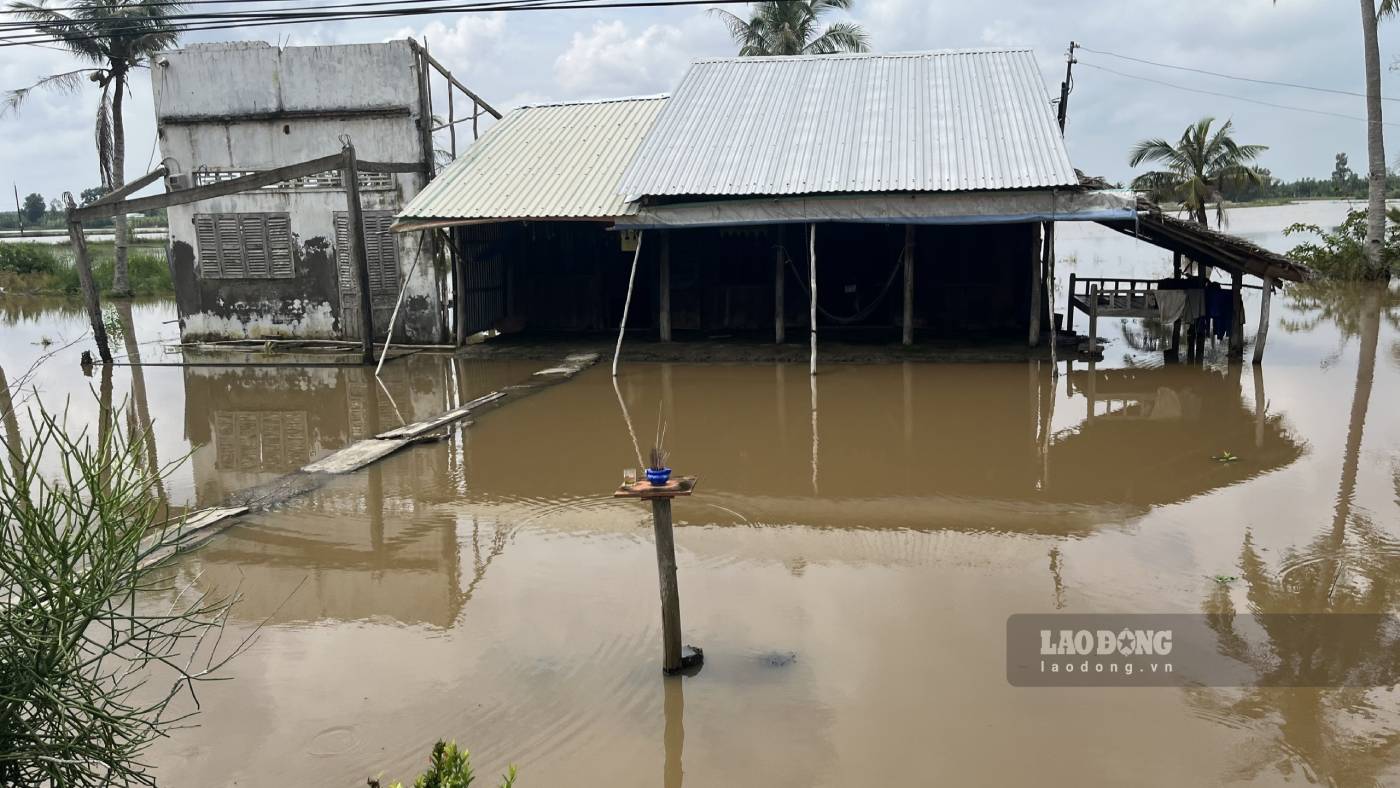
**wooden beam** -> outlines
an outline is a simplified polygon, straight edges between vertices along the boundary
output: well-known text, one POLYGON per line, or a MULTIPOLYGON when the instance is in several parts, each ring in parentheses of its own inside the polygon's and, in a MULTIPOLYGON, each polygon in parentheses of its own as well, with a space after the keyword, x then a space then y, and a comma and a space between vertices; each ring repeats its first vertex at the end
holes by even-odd
POLYGON ((81 221, 76 216, 76 211, 71 195, 65 194, 68 211, 68 228, 81 288, 94 337, 98 347, 100 357, 104 365, 110 365, 112 361, 107 334, 103 321, 97 288, 93 275, 81 221))
POLYGON ((1253 364, 1257 365, 1261 363, 1264 355, 1265 345, 1270 325, 1270 305, 1273 282, 1273 278, 1265 278, 1262 289, 1259 322, 1257 331, 1253 357, 1253 364))
POLYGON ((1065 329, 1068 334, 1073 334, 1073 329, 1075 308, 1074 303, 1075 296, 1076 274, 1072 272, 1069 276, 1068 285, 1068 294, 1065 318, 1066 325, 1065 329))
POLYGON ((1089 351, 1092 355, 1097 353, 1098 302, 1099 298, 1099 288, 1097 284, 1092 284, 1089 289, 1089 351))
POLYGON ((422 168, 426 179, 430 180, 435 176, 434 163, 434 147, 432 137, 431 87, 428 72, 427 62, 430 58, 425 43, 419 51, 420 59, 418 72, 419 92, 419 120, 420 142, 422 149, 422 168))
POLYGON ((660 234, 659 269, 659 311, 658 318, 660 341, 669 343, 672 339, 671 316, 670 257, 670 231, 663 230, 660 234))
POLYGON ((774 228, 775 239, 774 272, 774 284, 775 288, 774 305, 774 319, 775 343, 780 345, 785 342, 785 249, 783 245, 784 235, 784 229, 781 225, 774 228))
POLYGON ((448 120, 447 125, 450 135, 450 152, 454 160, 457 156, 457 145, 455 123, 455 114, 454 93, 449 83, 447 92, 448 112, 448 120))
POLYGON ((324 157, 268 170, 204 186, 170 192, 163 194, 111 203, 91 205, 75 209, 74 216, 80 222, 98 218, 104 218, 126 213, 140 212, 216 198, 273 185, 287 180, 339 169, 344 158, 340 153, 324 157))
POLYGON ((1037 237, 1034 252, 1030 257, 1031 267, 1030 298, 1030 312, 1028 338, 1028 345, 1032 348, 1038 347, 1040 341, 1042 301, 1041 244, 1037 237))
MULTIPOLYGON (((1179 358, 1180 343, 1182 330, 1182 320, 1179 318, 1173 322, 1170 351, 1171 355, 1179 358)), ((1180 279, 1182 275, 1182 254, 1178 251, 1173 251, 1173 279, 1180 279)))
POLYGON ((810 280, 809 295, 810 356, 809 374, 813 376, 816 374, 817 347, 817 308, 818 300, 816 269, 815 223, 809 225, 809 276, 810 280))
POLYGON ((629 277, 627 294, 624 304, 624 309, 620 325, 611 371, 612 377, 617 378, 621 347, 631 302, 636 272, 642 248, 642 243, 644 236, 644 231, 638 233, 637 243, 629 277))
POLYGON ((410 45, 422 54, 430 65, 446 78, 450 84, 456 87, 466 95, 472 98, 475 103, 492 115, 495 119, 500 119, 502 115, 472 91, 455 78, 443 65, 433 58, 413 39, 409 39, 410 45))
POLYGON ((1242 294, 1242 272, 1232 272, 1232 320, 1228 356, 1231 361, 1243 360, 1244 352, 1244 310, 1242 294))
POLYGON ((381 162, 362 160, 357 160, 357 167, 359 172, 381 173, 416 173, 421 171, 423 164, 416 162, 381 162))
POLYGON ((373 342, 374 338, 372 304, 366 245, 364 235, 364 222, 359 190, 357 163, 353 144, 345 145, 340 166, 347 203, 347 231, 350 241, 350 258, 358 281, 363 363, 373 364, 373 342))
POLYGON ((135 192, 168 174, 167 168, 163 165, 154 170, 91 203, 87 207, 119 202, 127 196, 135 192))
POLYGON ((913 340, 914 252, 915 238, 915 226, 908 223, 905 227, 905 240, 903 252, 904 276, 902 343, 906 346, 912 346, 913 340))

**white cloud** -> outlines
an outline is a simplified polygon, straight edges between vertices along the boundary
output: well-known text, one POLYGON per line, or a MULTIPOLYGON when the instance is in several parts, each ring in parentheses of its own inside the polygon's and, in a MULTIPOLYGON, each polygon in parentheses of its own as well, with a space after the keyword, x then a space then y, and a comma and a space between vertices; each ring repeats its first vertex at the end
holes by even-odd
POLYGON ((478 69, 487 61, 499 55, 501 46, 507 33, 507 17, 503 12, 461 14, 450 27, 442 21, 434 21, 419 29, 408 27, 401 28, 386 40, 400 39, 411 37, 427 41, 434 57, 445 64, 452 70, 466 72, 478 69))
MULTIPOLYGON (((596 22, 588 32, 574 32, 569 48, 554 61, 555 80, 570 96, 583 98, 657 93, 671 90, 697 51, 697 39, 714 38, 701 35, 688 35, 686 30, 672 24, 651 24, 635 35, 621 19, 608 22, 596 22)), ((718 22, 707 20, 718 29, 718 22)), ((693 23, 686 27, 699 27, 693 23)))

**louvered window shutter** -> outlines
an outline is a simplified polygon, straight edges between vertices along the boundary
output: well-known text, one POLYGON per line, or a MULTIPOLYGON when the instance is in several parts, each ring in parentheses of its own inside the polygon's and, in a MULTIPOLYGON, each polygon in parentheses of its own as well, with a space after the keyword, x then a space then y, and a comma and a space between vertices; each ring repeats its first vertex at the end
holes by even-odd
POLYGON ((274 278, 291 278, 295 276, 294 261, 291 244, 290 223, 289 213, 268 214, 266 226, 270 258, 270 275, 274 278))
POLYGON ((215 216, 208 214, 196 214, 194 218, 200 275, 204 278, 220 278, 222 273, 219 255, 219 247, 215 225, 215 216))

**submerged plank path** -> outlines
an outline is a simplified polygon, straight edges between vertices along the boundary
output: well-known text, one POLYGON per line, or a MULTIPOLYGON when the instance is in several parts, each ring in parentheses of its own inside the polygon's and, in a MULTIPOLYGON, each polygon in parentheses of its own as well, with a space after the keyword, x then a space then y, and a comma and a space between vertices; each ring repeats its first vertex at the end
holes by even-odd
POLYGON ((253 511, 262 511, 319 487, 332 477, 356 471, 382 459, 404 447, 431 437, 442 429, 475 413, 494 408, 569 379, 598 361, 598 353, 580 353, 567 356, 562 363, 536 372, 524 382, 484 395, 437 416, 384 432, 336 451, 270 483, 235 493, 222 506, 201 510, 187 517, 177 546, 153 556, 142 567, 158 563, 179 551, 187 550, 230 525, 240 515, 253 511))

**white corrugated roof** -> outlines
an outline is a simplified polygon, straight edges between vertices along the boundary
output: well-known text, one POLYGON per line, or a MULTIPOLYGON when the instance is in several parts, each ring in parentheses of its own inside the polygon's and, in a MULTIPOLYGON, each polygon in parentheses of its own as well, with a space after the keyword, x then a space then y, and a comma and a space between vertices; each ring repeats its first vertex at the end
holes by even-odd
POLYGON ((617 189, 618 178, 665 102, 665 96, 527 106, 511 111, 416 195, 400 213, 399 220, 476 220, 542 218, 608 218, 624 215, 627 203, 617 189))
POLYGON ((1078 185, 1032 51, 996 49, 895 54, 738 58, 698 61, 691 66, 623 175, 619 187, 624 195, 745 195, 901 191, 944 191, 1037 188, 1078 185))

